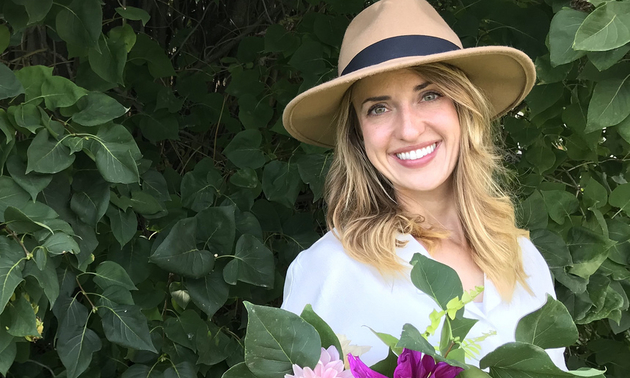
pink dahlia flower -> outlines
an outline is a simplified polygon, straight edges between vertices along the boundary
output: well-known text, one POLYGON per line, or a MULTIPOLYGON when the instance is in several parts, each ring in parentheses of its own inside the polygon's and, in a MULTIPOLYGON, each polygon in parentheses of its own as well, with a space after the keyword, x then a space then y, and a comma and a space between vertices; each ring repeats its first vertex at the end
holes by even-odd
POLYGON ((327 349, 321 348, 321 354, 320 359, 314 369, 308 367, 302 368, 297 365, 293 365, 293 375, 286 374, 284 378, 354 378, 350 370, 344 370, 344 361, 340 359, 338 352, 334 346, 331 346, 327 349))
MULTIPOLYGON (((420 352, 404 349, 398 358, 396 367, 393 378, 455 378, 463 369, 459 367, 452 366, 445 362, 440 362, 436 363, 432 356, 424 355, 420 352)), ((349 355, 350 369, 355 378, 388 378, 383 375, 370 369, 357 357, 349 355)))

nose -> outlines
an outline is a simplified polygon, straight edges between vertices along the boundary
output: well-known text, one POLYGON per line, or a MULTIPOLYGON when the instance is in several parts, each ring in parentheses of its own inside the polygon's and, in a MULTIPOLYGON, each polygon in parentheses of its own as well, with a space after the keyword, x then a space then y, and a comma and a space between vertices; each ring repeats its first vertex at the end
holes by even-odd
POLYGON ((426 127, 425 121, 421 114, 412 106, 405 106, 400 108, 396 132, 397 136, 400 140, 412 142, 417 140, 418 137, 425 131, 426 127))

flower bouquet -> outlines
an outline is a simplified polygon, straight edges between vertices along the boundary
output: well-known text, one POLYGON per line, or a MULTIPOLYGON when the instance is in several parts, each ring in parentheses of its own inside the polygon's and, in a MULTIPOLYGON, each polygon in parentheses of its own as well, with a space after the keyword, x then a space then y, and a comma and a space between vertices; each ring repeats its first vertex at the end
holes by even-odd
POLYGON ((248 314, 247 332, 244 342, 244 361, 233 366, 221 378, 453 378, 474 378, 501 377, 520 378, 585 377, 604 378, 604 372, 596 369, 581 369, 574 371, 563 371, 552 362, 545 349, 569 346, 577 340, 578 332, 569 313, 562 303, 548 296, 546 304, 538 310, 522 318, 518 324, 514 342, 502 345, 482 358, 478 367, 466 363, 466 357, 474 354, 479 349, 475 344, 481 340, 470 340, 465 337, 477 320, 464 318, 464 306, 484 289, 478 288, 468 293, 464 292, 457 273, 449 267, 416 253, 412 260, 411 280, 416 287, 431 297, 436 302, 436 308, 430 316, 431 323, 423 333, 410 324, 405 325, 399 338, 385 334, 374 332, 390 348, 388 357, 368 368, 353 352, 345 354, 339 339, 328 325, 307 305, 300 316, 281 309, 245 303, 248 314), (432 346, 426 338, 440 330, 440 345, 432 346))

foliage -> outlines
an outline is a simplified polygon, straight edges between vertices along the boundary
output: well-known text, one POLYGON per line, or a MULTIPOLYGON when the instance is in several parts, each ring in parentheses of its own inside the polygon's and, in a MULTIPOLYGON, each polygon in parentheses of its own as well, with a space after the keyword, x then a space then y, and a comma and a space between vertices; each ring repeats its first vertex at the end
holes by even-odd
MULTIPOLYGON (((245 328, 248 321, 242 302, 279 305, 285 269, 299 251, 309 246, 324 230, 321 195, 332 152, 301 144, 287 137, 280 121, 282 109, 296 93, 336 75, 334 67, 344 29, 350 18, 367 4, 362 0, 206 0, 102 2, 95 0, 0 0, 3 22, 0 26, 0 223, 0 374, 12 377, 41 376, 218 377, 230 368, 246 376, 242 366, 245 328)), ((459 1, 433 1, 468 46, 502 43, 525 50, 536 62, 540 81, 523 106, 503 119, 500 136, 507 150, 506 162, 518 173, 519 219, 552 267, 559 295, 579 327, 579 339, 569 351, 570 368, 607 366, 609 377, 623 377, 628 367, 630 228, 630 185, 627 181, 630 134, 628 71, 628 1, 509 0, 459 1)), ((545 340, 544 335, 523 334, 525 338, 545 340)))
MULTIPOLYGON (((562 303, 548 295, 547 301, 541 308, 522 318, 518 323, 515 336, 516 341, 500 346, 480 360, 480 367, 489 369, 489 374, 467 364, 464 352, 467 334, 476 320, 464 318, 464 304, 473 300, 474 296, 464 294, 461 281, 452 268, 416 253, 411 261, 412 266, 411 278, 415 286, 433 299, 437 306, 448 313, 441 325, 442 335, 439 346, 431 345, 427 339, 427 333, 422 334, 410 324, 404 324, 400 339, 390 335, 375 332, 390 348, 389 356, 370 369, 356 356, 348 356, 349 367, 355 377, 425 377, 428 372, 415 366, 407 357, 413 353, 416 362, 424 355, 446 368, 439 376, 478 377, 512 377, 516 378, 543 377, 585 377, 604 378, 603 371, 592 369, 580 369, 576 371, 564 371, 554 365, 544 349, 570 346, 577 340, 578 332, 572 318, 562 303)), ((252 375, 259 377, 279 377, 293 372, 292 367, 313 367, 317 362, 321 348, 340 344, 338 340, 327 339, 330 328, 307 306, 300 317, 289 311, 246 303, 249 319, 245 341, 245 361, 229 370, 222 378, 233 378, 252 375), (318 317, 316 322, 307 322, 314 317, 318 317)), ((482 290, 474 290, 474 295, 479 294, 482 290)))

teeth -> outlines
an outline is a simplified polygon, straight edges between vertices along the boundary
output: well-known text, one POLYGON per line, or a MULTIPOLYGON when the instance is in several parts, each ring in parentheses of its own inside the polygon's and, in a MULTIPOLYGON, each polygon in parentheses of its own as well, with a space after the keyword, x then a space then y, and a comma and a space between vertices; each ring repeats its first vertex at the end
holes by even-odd
POLYGON ((396 155, 399 159, 404 160, 416 160, 421 158, 431 153, 435 150, 437 143, 435 143, 431 145, 417 150, 406 152, 401 153, 396 155))

